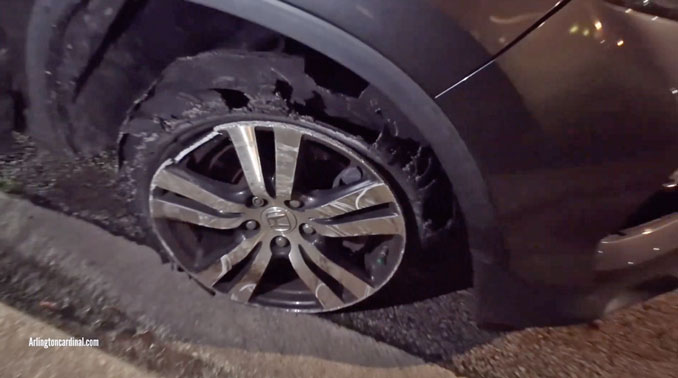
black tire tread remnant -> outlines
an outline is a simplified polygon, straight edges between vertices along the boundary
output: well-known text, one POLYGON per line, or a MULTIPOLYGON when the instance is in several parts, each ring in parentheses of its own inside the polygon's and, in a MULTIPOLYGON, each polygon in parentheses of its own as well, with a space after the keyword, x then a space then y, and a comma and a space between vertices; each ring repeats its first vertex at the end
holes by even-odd
MULTIPOLYGON (((71 83, 75 83, 79 71, 87 65, 88 59, 99 46, 105 36, 107 29, 126 0, 94 1, 68 0, 34 0, 30 9, 25 46, 27 83, 27 94, 30 106, 26 108, 28 133, 51 148, 66 147, 59 151, 71 154, 77 152, 93 152, 73 143, 71 134, 74 130, 67 118, 67 106, 69 102, 54 96, 55 93, 69 99, 73 96, 71 83), (67 36, 77 36, 78 43, 73 45, 73 50, 68 49, 66 40, 67 36), (89 23, 83 21, 86 15, 89 23), (92 24, 100 27, 92 28, 92 24)), ((90 144, 95 145, 94 139, 99 137, 95 134, 89 134, 90 144)))
POLYGON ((147 203, 149 182, 154 171, 166 158, 168 148, 178 140, 194 137, 203 130, 196 130, 208 120, 243 119, 256 113, 261 117, 293 120, 304 120, 323 125, 324 131, 341 130, 333 134, 384 169, 392 181, 399 184, 400 194, 409 216, 408 249, 432 251, 429 256, 449 255, 451 238, 458 239, 463 232, 463 221, 449 183, 432 151, 412 141, 393 136, 403 125, 386 114, 386 107, 380 107, 379 96, 369 87, 358 98, 336 93, 317 85, 304 71, 304 58, 280 54, 223 50, 203 53, 193 57, 181 58, 169 66, 146 94, 136 102, 121 130, 120 146, 122 195, 127 197, 147 243, 158 251, 164 262, 170 262, 151 230, 147 203), (222 96, 224 90, 242 93, 249 101, 243 108, 231 108, 222 96), (444 202, 433 203, 433 197, 444 202), (352 130, 342 132, 342 126, 352 130))

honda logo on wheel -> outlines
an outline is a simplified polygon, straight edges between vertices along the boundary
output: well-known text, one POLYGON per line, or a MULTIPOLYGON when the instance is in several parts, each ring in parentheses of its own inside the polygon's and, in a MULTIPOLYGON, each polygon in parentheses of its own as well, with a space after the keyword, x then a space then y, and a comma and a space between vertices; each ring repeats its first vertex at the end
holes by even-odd
POLYGON ((296 224, 296 220, 293 214, 292 214, 287 210, 283 208, 274 207, 266 210, 264 214, 265 221, 271 229, 281 232, 286 232, 292 230, 296 224))

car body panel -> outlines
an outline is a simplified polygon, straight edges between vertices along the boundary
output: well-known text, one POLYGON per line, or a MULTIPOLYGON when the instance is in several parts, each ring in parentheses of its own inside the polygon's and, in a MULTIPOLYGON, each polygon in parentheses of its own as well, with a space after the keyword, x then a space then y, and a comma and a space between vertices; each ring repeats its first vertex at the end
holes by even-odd
POLYGON ((362 0, 333 1, 329 0, 283 0, 298 8, 347 31, 394 62, 432 95, 439 93, 489 60, 560 3, 556 0, 520 0, 504 1, 482 0, 473 1, 435 0, 406 1, 362 0))
MULTIPOLYGON (((479 165, 487 181, 508 256, 504 269, 525 285, 548 287, 591 293, 596 289, 600 276, 596 268, 597 245, 602 238, 619 230, 659 190, 678 165, 678 89, 678 22, 616 7, 597 0, 574 0, 491 65, 439 98, 438 102, 456 126, 479 165)), ((562 301, 572 316, 575 306, 572 301, 562 301)), ((667 273, 678 272, 675 265, 666 267, 667 273)), ((641 269, 629 261, 629 271, 641 269)), ((606 307, 599 303, 601 312, 606 307)))

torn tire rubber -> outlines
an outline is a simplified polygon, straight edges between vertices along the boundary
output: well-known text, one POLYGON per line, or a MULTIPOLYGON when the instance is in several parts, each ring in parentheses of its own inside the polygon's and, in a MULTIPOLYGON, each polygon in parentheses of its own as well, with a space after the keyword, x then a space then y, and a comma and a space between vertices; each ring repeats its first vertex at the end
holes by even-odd
MULTIPOLYGON (((349 307, 371 297, 392 279, 398 269, 416 261, 421 265, 423 249, 434 255, 448 242, 461 223, 451 189, 430 149, 394 136, 398 127, 370 87, 356 98, 318 86, 304 71, 304 58, 271 53, 215 51, 178 60, 167 68, 148 94, 138 101, 121 131, 122 189, 129 196, 149 244, 210 291, 223 293, 240 302, 306 312, 324 312, 349 307), (294 159, 296 170, 288 163, 294 159)), ((420 277, 429 274, 416 269, 420 277)), ((401 295, 399 300, 412 300, 401 295)))

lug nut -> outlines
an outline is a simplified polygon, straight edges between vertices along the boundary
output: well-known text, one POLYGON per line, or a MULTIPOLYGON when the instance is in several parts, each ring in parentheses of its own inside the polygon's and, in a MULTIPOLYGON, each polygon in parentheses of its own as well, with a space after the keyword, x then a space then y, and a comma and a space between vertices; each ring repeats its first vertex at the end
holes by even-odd
POLYGON ((245 223, 245 227, 249 230, 254 230, 258 228, 258 224, 257 222, 253 220, 250 220, 245 223))
POLYGON ((252 204, 256 207, 261 207, 265 205, 265 200, 261 198, 257 197, 254 197, 252 200, 252 204))
POLYGON ((315 231, 312 226, 308 225, 310 224, 305 224, 303 225, 302 226, 302 232, 309 235, 313 234, 315 231))
POLYGON ((301 206, 301 202, 297 200, 292 200, 289 202, 289 206, 292 208, 300 208, 301 206))
POLYGON ((285 237, 279 236, 274 239, 274 243, 279 247, 286 247, 289 243, 289 242, 285 237))

